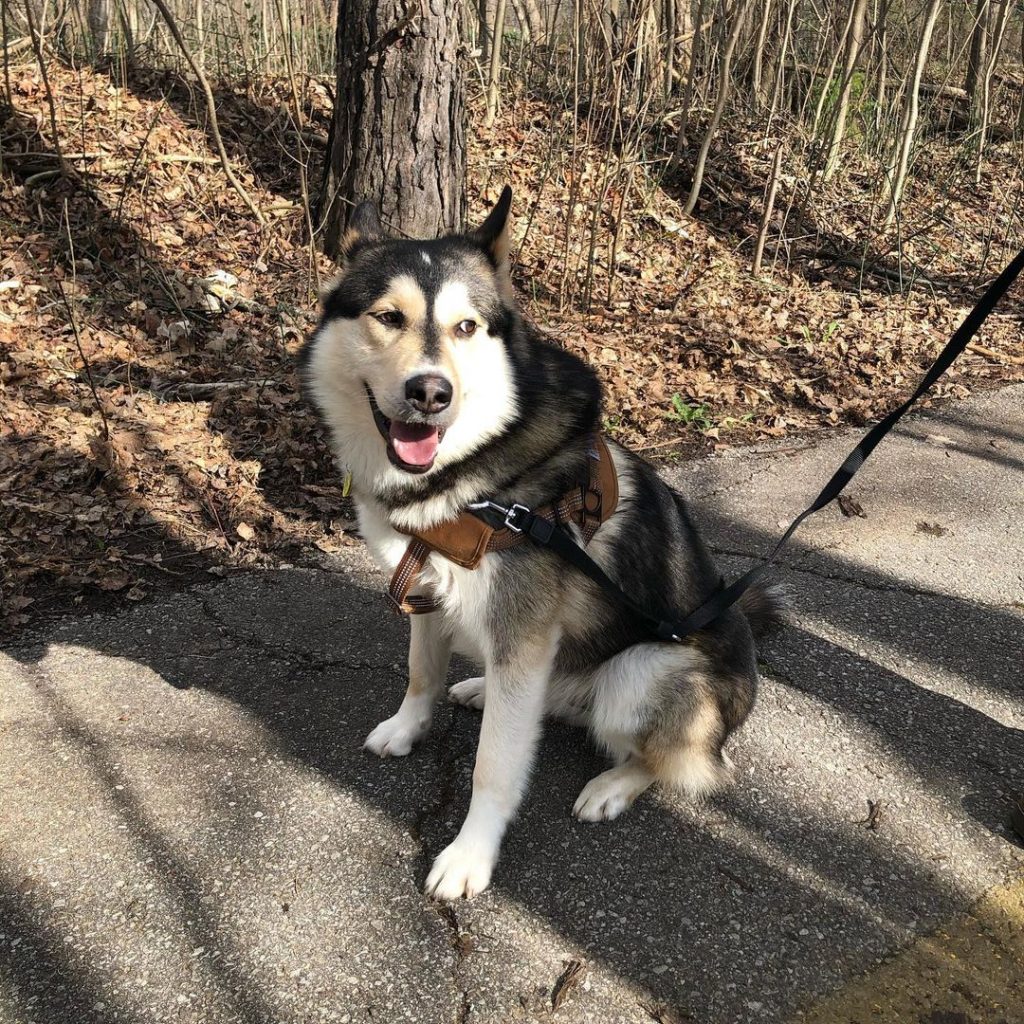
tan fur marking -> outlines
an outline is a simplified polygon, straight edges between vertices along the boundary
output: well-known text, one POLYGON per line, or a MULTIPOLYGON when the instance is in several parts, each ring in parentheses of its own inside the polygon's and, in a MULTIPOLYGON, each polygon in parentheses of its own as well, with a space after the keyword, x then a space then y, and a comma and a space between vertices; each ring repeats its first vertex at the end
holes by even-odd
POLYGON ((374 305, 374 309, 397 309, 404 315, 409 326, 418 325, 421 329, 427 312, 425 295, 413 277, 407 274, 401 274, 392 279, 388 289, 374 305))
POLYGON ((339 253, 342 259, 347 258, 351 250, 362 237, 362 234, 357 230, 353 228, 348 228, 344 233, 339 244, 339 253))
POLYGON ((640 743, 640 759, 646 769, 662 783, 683 790, 692 796, 699 797, 714 791, 727 779, 728 773, 721 757, 721 746, 725 732, 717 704, 708 687, 691 678, 694 688, 688 700, 679 700, 665 709, 664 716, 640 743))

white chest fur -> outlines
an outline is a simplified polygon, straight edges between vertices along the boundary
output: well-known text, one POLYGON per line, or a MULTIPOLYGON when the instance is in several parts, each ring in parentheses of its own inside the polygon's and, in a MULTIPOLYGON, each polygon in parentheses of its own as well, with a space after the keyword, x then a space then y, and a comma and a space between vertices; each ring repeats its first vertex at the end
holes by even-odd
MULTIPOLYGON (((457 652, 479 661, 484 660, 487 644, 487 608, 494 563, 492 556, 486 555, 475 570, 465 569, 436 554, 431 554, 420 577, 420 584, 413 588, 413 593, 428 593, 441 602, 441 611, 452 634, 457 652)), ((393 573, 407 548, 410 538, 394 529, 379 508, 373 504, 357 501, 361 533, 373 557, 388 574, 393 573)))

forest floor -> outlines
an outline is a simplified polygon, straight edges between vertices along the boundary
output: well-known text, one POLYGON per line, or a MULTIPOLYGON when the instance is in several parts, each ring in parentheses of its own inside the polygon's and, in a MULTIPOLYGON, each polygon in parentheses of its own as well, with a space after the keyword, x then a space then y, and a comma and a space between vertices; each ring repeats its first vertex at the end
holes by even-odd
MULTIPOLYGON (((331 554, 352 542, 350 512, 318 424, 299 393, 294 360, 316 317, 316 292, 335 269, 305 243, 299 163, 306 162, 314 191, 327 133, 328 91, 314 79, 304 83, 304 123, 296 130, 285 82, 217 90, 220 125, 237 173, 270 223, 262 230, 223 176, 198 98, 184 81, 166 73, 135 71, 121 84, 107 74, 50 64, 45 82, 36 65, 10 69, 15 108, 0 110, 0 622, 18 628, 34 615, 107 599, 142 600, 158 582, 187 583, 201 573, 299 560, 311 546, 331 554)), ((627 195, 602 187, 602 140, 577 137, 570 170, 557 150, 573 124, 536 98, 519 97, 487 131, 471 109, 469 184, 471 213, 480 218, 507 181, 518 194, 516 279, 529 315, 553 336, 597 366, 607 387, 606 430, 657 458, 869 422, 907 393, 990 278, 1002 268, 1021 229, 1019 152, 1009 143, 991 148, 976 186, 956 148, 929 149, 920 162, 900 246, 860 262, 850 254, 869 251, 871 182, 856 159, 804 215, 799 239, 769 240, 765 275, 754 278, 749 267, 772 149, 732 127, 722 137, 695 220, 681 215, 682 183, 641 173, 627 195)), ((962 398, 972 389, 1024 379, 1018 288, 934 394, 962 398)))

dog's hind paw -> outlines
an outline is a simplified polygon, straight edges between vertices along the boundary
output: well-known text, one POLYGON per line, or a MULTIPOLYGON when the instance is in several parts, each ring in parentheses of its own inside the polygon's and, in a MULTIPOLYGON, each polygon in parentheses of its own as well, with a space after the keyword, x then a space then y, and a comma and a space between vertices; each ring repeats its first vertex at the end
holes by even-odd
POLYGON ((466 707, 482 710, 485 702, 485 677, 473 677, 452 685, 448 691, 448 700, 466 707))
POLYGON ((414 744, 423 738, 429 730, 430 724, 429 720, 425 722, 401 711, 377 725, 367 737, 363 745, 365 749, 383 758, 405 756, 409 754, 414 744))
POLYGON ((455 900, 464 896, 469 898, 483 891, 489 885, 495 858, 477 846, 462 842, 456 839, 437 856, 425 882, 425 892, 436 900, 455 900))
POLYGON ((646 789, 653 780, 649 774, 630 760, 623 764, 604 772, 588 782, 581 792, 574 805, 573 814, 581 821, 594 822, 614 819, 631 806, 636 797, 646 789))

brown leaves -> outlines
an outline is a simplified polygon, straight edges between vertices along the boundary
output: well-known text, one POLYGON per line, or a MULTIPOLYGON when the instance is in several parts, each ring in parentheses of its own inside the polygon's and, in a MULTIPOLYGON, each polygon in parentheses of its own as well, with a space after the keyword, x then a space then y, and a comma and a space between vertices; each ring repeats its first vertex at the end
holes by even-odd
MULTIPOLYGON (((279 104, 291 102, 287 83, 264 80, 250 97, 221 88, 219 113, 238 173, 263 210, 280 212, 262 239, 227 181, 191 104, 188 86, 169 75, 137 69, 126 88, 99 72, 52 65, 49 70, 64 150, 96 154, 75 164, 83 188, 54 177, 26 185, 32 173, 55 169, 48 152, 49 112, 38 69, 11 68, 17 107, 4 124, 5 151, 44 157, 11 161, 0 194, 4 246, 0 259, 0 621, 20 626, 37 607, 93 594, 136 600, 146 592, 139 582, 222 565, 250 565, 292 548, 334 553, 351 542, 352 506, 314 417, 298 393, 293 363, 316 310, 309 252, 304 240, 293 137, 280 134, 279 104), (109 430, 104 429, 59 298, 58 284, 72 303, 109 430)), ((511 181, 520 199, 517 242, 530 225, 515 272, 523 303, 536 321, 597 368, 606 389, 605 428, 614 437, 657 453, 770 438, 873 419, 905 394, 963 313, 959 300, 924 292, 904 296, 858 289, 841 280, 814 282, 800 265, 766 283, 749 277, 745 218, 763 199, 760 184, 747 196, 736 182, 720 182, 723 205, 707 208, 714 223, 682 217, 678 194, 641 175, 624 197, 622 177, 606 178, 606 147, 582 125, 574 163, 551 150, 552 131, 570 131, 572 118, 534 99, 520 97, 491 129, 473 128, 467 178, 476 215, 498 194, 471 194, 477 182, 511 181), (676 395, 692 418, 668 417, 676 395), (590 309, 580 302, 589 275, 590 309)), ((1015 326, 996 317, 987 324, 984 344, 936 392, 962 394, 964 380, 1024 379, 1015 326)), ((760 182, 771 153, 746 145, 739 123, 721 141, 749 181, 760 182)), ((991 239, 977 217, 965 240, 935 250, 953 273, 966 247, 980 256, 991 239)), ((330 104, 320 82, 310 82, 309 130, 326 134, 330 104)), ((833 234, 856 239, 856 225, 837 223, 833 234)), ((334 269, 321 259, 319 272, 326 281, 334 269)), ((916 260, 928 259, 924 236, 916 260)))

